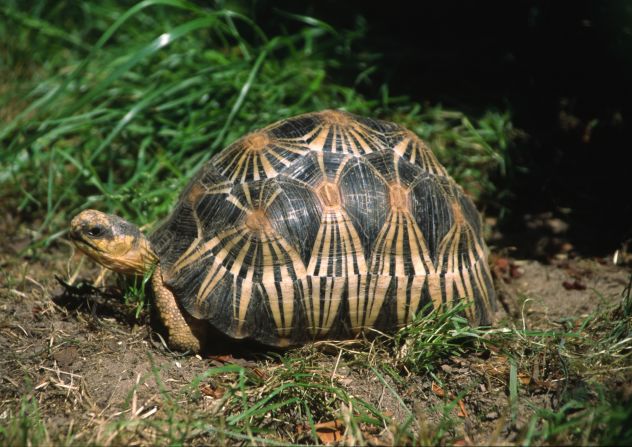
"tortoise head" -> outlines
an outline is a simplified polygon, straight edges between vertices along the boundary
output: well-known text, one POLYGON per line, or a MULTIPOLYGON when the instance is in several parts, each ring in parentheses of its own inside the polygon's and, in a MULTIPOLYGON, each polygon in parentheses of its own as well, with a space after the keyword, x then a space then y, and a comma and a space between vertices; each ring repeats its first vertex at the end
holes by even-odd
POLYGON ((117 216, 107 214, 94 210, 85 210, 73 218, 70 224, 70 238, 78 249, 105 267, 120 273, 141 275, 150 270, 158 259, 150 244, 149 240, 145 237, 137 226, 117 216))

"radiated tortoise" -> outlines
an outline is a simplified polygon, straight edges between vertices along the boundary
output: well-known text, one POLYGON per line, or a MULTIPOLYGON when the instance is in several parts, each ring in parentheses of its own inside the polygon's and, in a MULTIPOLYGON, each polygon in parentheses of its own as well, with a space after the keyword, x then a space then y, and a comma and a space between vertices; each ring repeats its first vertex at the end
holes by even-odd
POLYGON ((78 248, 106 267, 118 272, 141 275, 153 269, 152 282, 156 307, 167 330, 169 343, 175 349, 197 351, 213 343, 209 325, 233 338, 250 338, 271 346, 297 345, 324 338, 345 339, 371 328, 389 332, 408 323, 419 310, 449 306, 462 299, 474 302, 465 311, 473 324, 490 324, 496 302, 479 215, 473 204, 437 160, 430 149, 411 131, 392 123, 337 111, 326 111, 289 118, 244 136, 210 159, 188 184, 168 218, 148 238, 134 225, 118 217, 93 210, 82 211, 71 221, 70 236, 78 248))

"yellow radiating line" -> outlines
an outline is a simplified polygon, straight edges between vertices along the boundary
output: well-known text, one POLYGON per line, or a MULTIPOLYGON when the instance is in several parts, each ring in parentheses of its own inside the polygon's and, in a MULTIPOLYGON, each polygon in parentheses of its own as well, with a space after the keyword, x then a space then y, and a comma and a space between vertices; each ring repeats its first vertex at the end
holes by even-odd
POLYGON ((306 292, 308 301, 311 312, 307 312, 307 316, 310 324, 310 331, 313 336, 317 335, 317 323, 320 319, 320 302, 319 298, 320 288, 320 283, 321 277, 317 276, 311 276, 311 291, 308 285, 306 292))
POLYGON ((202 239, 201 237, 197 237, 197 238, 193 240, 191 244, 187 249, 178 259, 174 264, 173 263, 172 269, 176 271, 181 269, 183 266, 179 265, 186 259, 195 251, 202 239))
POLYGON ((375 242, 373 252, 371 253, 370 266, 370 273, 375 274, 379 274, 381 273, 379 269, 380 257, 383 251, 382 244, 385 238, 384 233, 384 229, 389 223, 390 213, 386 220, 383 228, 379 232, 375 242))
MULTIPOLYGON (((240 152, 239 151, 235 151, 234 147, 234 143, 226 149, 217 154, 213 159, 216 164, 221 164, 230 157, 232 156, 236 157, 238 156, 240 152)), ((232 162, 231 162, 227 164, 232 164, 232 162)))
POLYGON ((365 289, 368 276, 364 276, 362 277, 354 275, 347 278, 349 313, 352 329, 356 334, 361 325, 360 307, 364 300, 364 293, 362 293, 365 289), (365 287, 361 287, 362 283, 365 287))
POLYGON ((323 180, 327 180, 326 172, 324 164, 324 155, 321 151, 320 153, 316 153, 316 157, 317 161, 323 180))
POLYGON ((208 195, 212 195, 226 193, 230 192, 234 184, 230 181, 223 181, 225 182, 218 183, 208 187, 207 192, 208 195))
POLYGON ((375 321, 383 305, 388 288, 392 278, 391 276, 379 275, 372 275, 369 288, 369 295, 366 309, 364 315, 363 327, 368 328, 373 327, 375 321))
POLYGON ((264 153, 261 157, 261 163, 263 167, 265 173, 268 178, 273 177, 277 174, 277 172, 264 153))
POLYGON ((395 176, 395 182, 396 184, 401 186, 401 180, 400 176, 398 160, 400 158, 398 154, 393 152, 392 155, 393 168, 395 176))
MULTIPOLYGON (((486 255, 485 250, 478 241, 478 238, 470 224, 466 220, 465 224, 468 230, 469 242, 468 246, 474 248, 469 250, 470 261, 474 279, 476 281, 476 285, 479 290, 485 307, 487 312, 491 312, 491 305, 489 301, 489 292, 483 277, 483 269, 487 270, 486 255), (473 256, 475 252, 478 256, 477 257, 473 256)), ((471 298, 474 299, 473 291, 472 293, 471 298)))
POLYGON ((395 260, 395 269, 394 276, 405 276, 404 257, 404 233, 403 228, 405 224, 408 228, 408 220, 405 215, 405 214, 401 212, 397 212, 398 218, 398 234, 396 243, 395 260))
POLYGON ((394 273, 390 271, 390 262, 392 255, 393 247, 396 242, 394 237, 399 225, 399 213, 391 212, 390 224, 387 236, 386 235, 382 257, 382 263, 380 270, 380 274, 385 274, 391 275, 394 273))
POLYGON ((203 301, 207 298, 210 293, 224 276, 225 270, 221 264, 216 259, 213 264, 205 278, 200 286, 196 299, 196 307, 199 309, 203 301), (222 270, 224 270, 224 274, 220 274, 222 270))
MULTIPOLYGON (((216 255, 215 258, 215 262, 222 264, 226 261, 226 258, 232 248, 236 245, 239 240, 243 239, 243 234, 240 234, 231 238, 230 238, 216 255)), ((202 294, 202 298, 200 295, 205 287, 200 286, 200 293, 198 293, 198 300, 202 299, 206 293, 202 294)), ((212 284, 214 288, 217 283, 218 279, 212 284)), ((208 274, 205 279, 203 285, 209 278, 208 274)), ((216 239, 220 240, 225 239, 218 236, 216 239)))
MULTIPOLYGON (((264 158, 258 153, 253 153, 251 157, 252 159, 252 164, 253 180, 257 181, 260 180, 259 167, 259 162, 261 158, 264 158)), ((265 173, 265 169, 264 167, 264 171, 265 173)), ((266 171, 266 175, 267 177, 267 173, 266 171)))
POLYGON ((334 295, 337 294, 334 287, 335 278, 331 277, 326 277, 324 283, 325 281, 325 289, 324 291, 326 299, 324 301, 324 307, 321 311, 323 317, 322 320, 322 326, 318 328, 321 333, 323 329, 328 330, 331 326, 331 320, 333 315, 332 308, 335 304, 337 310, 339 302, 333 303, 338 300, 336 300, 334 295))
POLYGON ((367 154, 372 152, 372 150, 368 144, 366 139, 366 135, 354 127, 348 130, 349 135, 353 135, 355 138, 355 140, 349 144, 352 148, 353 155, 358 156, 362 154, 362 153, 367 154), (355 146, 356 142, 359 146, 359 149, 355 146), (363 152, 359 151, 360 148, 363 152))
MULTIPOLYGON (((238 326, 238 331, 240 335, 247 335, 243 333, 243 325, 246 320, 247 311, 252 298, 253 288, 253 284, 252 279, 254 275, 255 266, 254 265, 254 260, 256 259, 259 246, 256 246, 253 256, 253 264, 249 267, 246 275, 242 282, 242 292, 239 298, 239 306, 237 314, 238 326)), ((236 306, 237 299, 235 295, 233 298, 233 306, 236 306)), ((237 278, 235 278, 234 289, 236 292, 236 284, 237 278)))
POLYGON ((316 125, 306 134, 302 136, 290 139, 291 138, 279 139, 279 141, 286 141, 290 143, 292 142, 296 142, 295 144, 299 145, 303 144, 319 131, 319 128, 323 126, 320 125, 316 125))
POLYGON ((236 196, 231 194, 232 195, 227 196, 226 201, 227 201, 232 204, 236 207, 245 212, 249 211, 249 208, 245 206, 240 202, 236 196))
MULTIPOLYGON (((416 277, 425 277, 428 283, 428 292, 434 307, 437 309, 442 305, 442 292, 440 282, 440 277, 437 272, 437 268, 430 256, 423 234, 415 222, 412 222, 416 241, 421 248, 423 261, 422 265, 423 272, 421 272, 415 269, 416 277), (422 274, 418 276, 418 272, 422 274)), ((416 307, 419 302, 420 296, 417 299, 416 307)), ((419 294, 421 296, 421 288, 419 294)), ((421 285, 423 287, 423 281, 421 285)))
POLYGON ((445 255, 447 259, 447 263, 446 270, 444 273, 445 282, 446 302, 446 306, 450 307, 454 299, 453 292, 454 284, 452 276, 454 272, 454 260, 453 256, 454 250, 454 239, 459 236, 454 236, 458 230, 456 224, 455 223, 452 228, 455 230, 450 232, 449 231, 450 237, 446 242, 446 251, 445 255))
MULTIPOLYGON (((330 153, 339 153, 337 152, 338 134, 338 126, 334 124, 331 124, 329 130, 330 128, 329 132, 332 136, 331 141, 330 153)), ((344 146, 342 150, 344 154, 346 151, 344 146)))
POLYGON ((319 132, 315 138, 308 146, 311 150, 320 151, 322 152, 325 143, 329 128, 329 126, 322 125, 318 126, 319 132))
MULTIPOLYGON (((293 310, 295 299, 295 291, 293 282, 286 263, 285 261, 279 266, 281 275, 281 290, 282 312, 283 318, 284 316, 285 325, 280 332, 280 336, 288 336, 292 327, 293 314, 293 310)), ((280 248, 277 248, 277 257, 281 258, 285 260, 285 256, 280 248)))
MULTIPOLYGON (((285 336, 288 328, 291 328, 293 301, 294 303, 293 289, 293 285, 287 273, 287 267, 284 263, 279 266, 281 278, 281 280, 278 284, 274 279, 274 266, 266 266, 264 276, 272 279, 272 281, 264 281, 263 286, 266 290, 268 296, 268 300, 276 326, 280 336, 285 336), (282 306, 279 302, 279 294, 277 288, 277 283, 281 289, 281 294, 282 306), (291 299, 286 300, 286 294, 291 294, 291 299), (286 321, 286 326, 281 326, 284 318, 286 321), (288 283, 291 288, 291 291, 288 290, 288 283), (289 315, 285 314, 289 310, 289 315)), ((264 246, 270 255, 273 251, 277 256, 277 258, 283 258, 281 250, 276 250, 273 243, 266 243, 264 246)))
POLYGON ((421 275, 425 275, 428 273, 424 264, 428 256, 427 249, 422 235, 418 234, 418 228, 415 222, 411 218, 408 222, 408 229, 409 239, 410 255, 414 273, 415 276, 421 275), (419 252, 420 244, 422 244, 421 253, 419 252), (422 239, 419 240, 420 235, 422 239))
POLYGON ((341 212, 340 214, 342 222, 337 222, 338 229, 340 240, 340 244, 341 256, 345 258, 341 260, 341 272, 342 276, 348 276, 353 273, 353 265, 354 249, 352 245, 351 237, 344 221, 344 217, 341 212))
MULTIPOLYGON (((267 158, 269 155, 285 166, 287 166, 292 163, 290 160, 279 153, 271 147, 263 153, 263 158, 267 158)), ((301 155, 301 152, 297 150, 292 150, 292 148, 288 146, 284 146, 278 143, 274 147, 283 149, 289 152, 295 153, 301 155)), ((302 153, 307 152, 304 149, 302 153)))
MULTIPOLYGON (((396 153, 405 158, 407 156, 406 153, 406 149, 410 140, 409 138, 402 138, 402 140, 394 146, 392 150, 396 153)), ((414 164, 415 156, 414 151, 412 155, 413 156, 409 156, 409 161, 414 164)))
POLYGON ((340 178, 343 171, 345 167, 349 162, 353 158, 348 156, 344 157, 336 170, 334 181, 337 184, 339 184, 340 178))
MULTIPOLYGON (((275 199, 280 195, 282 191, 281 190, 277 188, 270 196, 266 201, 264 205, 266 209, 271 206, 275 199)), ((260 194, 259 202, 263 201, 261 200, 263 192, 263 188, 262 187, 260 194)))
MULTIPOLYGON (((287 146, 281 146, 280 144, 276 145, 280 147, 289 152, 293 153, 297 155, 303 155, 310 150, 307 146, 297 144, 293 145, 288 144, 287 146)), ((292 162, 287 159, 282 156, 283 155, 278 154, 278 159, 282 162, 287 166, 292 162)))
MULTIPOLYGON (((235 181, 241 173, 245 171, 244 166, 244 160, 248 161, 247 160, 250 155, 250 151, 246 150, 243 150, 243 146, 238 153, 237 152, 235 157, 236 163, 234 167, 234 171, 231 177, 230 176, 231 180, 235 181)), ((229 166, 233 165, 232 159, 229 166)), ((227 166, 226 170, 227 172, 228 168, 227 166)))
POLYGON ((315 270, 317 263, 318 258, 319 259, 320 255, 317 251, 320 246, 325 233, 326 223, 321 222, 316 239, 315 243, 314 243, 309 262, 308 267, 308 275, 319 275, 315 270))
MULTIPOLYGON (((367 269, 366 260, 364 254, 364 252, 360 238, 354 226, 350 221, 349 217, 345 213, 345 219, 344 223, 346 231, 350 236, 350 241, 353 245, 353 250, 356 255, 357 269, 358 269, 357 274, 367 274, 367 269)), ((354 270, 349 270, 350 273, 354 270)))
POLYGON ((298 280, 305 278, 306 274, 306 269, 298 253, 295 248, 291 245, 282 237, 278 237, 276 241, 283 249, 289 257, 298 280))
MULTIPOLYGON (((200 259, 204 255, 218 245, 221 239, 219 234, 201 246, 197 245, 200 241, 196 240, 187 250, 176 262, 173 267, 173 271, 178 271, 200 259)), ((231 236, 241 230, 237 227, 232 229, 228 230, 221 234, 221 238, 231 236)))

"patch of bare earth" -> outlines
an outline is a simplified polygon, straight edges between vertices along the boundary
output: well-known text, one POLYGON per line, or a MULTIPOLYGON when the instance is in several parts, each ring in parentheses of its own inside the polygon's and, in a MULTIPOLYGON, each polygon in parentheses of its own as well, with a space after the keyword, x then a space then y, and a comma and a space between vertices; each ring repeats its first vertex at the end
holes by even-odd
MULTIPOLYGON (((149 317, 143 314, 137 320, 133 306, 123 304, 117 287, 64 289, 54 276, 69 280, 78 264, 70 246, 60 242, 49 248, 20 254, 28 245, 28 230, 9 219, 3 223, 5 237, 0 247, 0 425, 8 427, 19 414, 24 401, 34 399, 47 430, 46 439, 56 442, 71 434, 74 443, 93 442, 104 444, 127 442, 150 444, 156 440, 156 433, 146 427, 137 431, 121 427, 110 423, 124 416, 129 422, 169 417, 170 399, 175 396, 183 412, 222 411, 213 405, 223 394, 208 380, 195 382, 209 367, 219 365, 217 359, 175 355, 164 349, 149 325, 149 317), (202 398, 188 399, 187 389, 202 391, 202 398)), ((524 430, 535 407, 555 409, 566 383, 559 357, 546 351, 518 362, 519 398, 513 408, 509 398, 509 378, 511 363, 506 354, 499 350, 445 359, 436 369, 435 377, 413 375, 399 370, 399 377, 378 376, 368 363, 355 361, 351 352, 328 348, 310 350, 333 384, 372 404, 399 425, 410 418, 420 438, 432 441, 439 430, 445 431, 447 438, 462 444, 513 443, 524 430)), ((630 268, 598 260, 577 259, 546 265, 533 261, 507 261, 498 267, 505 306, 512 315, 499 311, 502 325, 531 329, 557 329, 567 320, 579 320, 594 311, 599 303, 616 303, 630 276, 630 268)), ((405 443, 396 426, 364 435, 373 444, 405 443)), ((284 365, 272 360, 244 362, 263 378, 272 375, 284 365)), ((99 270, 87 262, 80 275, 95 279, 99 270)), ((299 431, 305 420, 288 421, 299 431)))

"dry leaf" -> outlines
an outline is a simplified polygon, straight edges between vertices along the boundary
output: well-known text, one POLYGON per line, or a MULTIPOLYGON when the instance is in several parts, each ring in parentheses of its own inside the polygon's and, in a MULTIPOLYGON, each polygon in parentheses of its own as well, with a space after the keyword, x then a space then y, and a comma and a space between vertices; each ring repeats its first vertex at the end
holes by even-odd
MULTIPOLYGON (((314 424, 314 429, 320 441, 325 444, 331 444, 335 442, 341 441, 344 430, 344 422, 340 419, 314 424)), ((296 430, 299 434, 310 430, 310 426, 307 424, 300 424, 296 426, 296 430)))
POLYGON ((459 408, 460 408, 458 413, 457 414, 458 417, 466 418, 468 417, 468 413, 465 407, 463 400, 458 400, 459 408))
POLYGON ((432 391, 439 397, 443 398, 445 395, 445 391, 437 384, 433 381, 432 384, 432 391))
POLYGON ((208 357, 209 359, 217 361, 221 363, 232 363, 236 362, 232 355, 209 355, 208 357))
POLYGON ((221 398, 224 395, 225 391, 223 388, 219 387, 212 386, 208 384, 205 384, 200 387, 200 390, 204 395, 217 399, 221 398))
POLYGON ((530 384, 532 379, 531 376, 525 373, 519 372, 518 375, 518 379, 522 385, 526 385, 525 386, 530 384))

